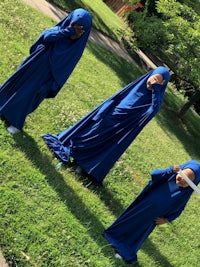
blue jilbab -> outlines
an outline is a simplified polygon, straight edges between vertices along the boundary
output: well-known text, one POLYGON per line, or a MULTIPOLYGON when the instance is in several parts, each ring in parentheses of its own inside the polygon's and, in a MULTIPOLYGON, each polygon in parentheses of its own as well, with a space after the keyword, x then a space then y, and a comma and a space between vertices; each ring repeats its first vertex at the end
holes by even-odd
MULTIPOLYGON (((166 169, 162 169, 154 170, 151 174, 151 180, 135 200, 116 220, 109 228, 104 231, 103 235, 109 242, 127 262, 137 262, 137 252, 140 248, 142 244, 147 238, 156 226, 155 219, 159 217, 165 217, 170 223, 181 214, 193 191, 192 187, 179 187, 176 183, 176 175, 178 174, 173 172, 173 168, 172 166, 166 169)), ((194 170, 195 178, 193 182, 196 186, 200 181, 200 163, 194 160, 192 160, 180 165, 181 170, 188 168, 194 170)))
POLYGON ((17 70, 0 88, 0 112, 10 124, 19 129, 23 129, 24 122, 27 115, 35 110, 42 101, 46 98, 51 98, 56 96, 72 72, 81 57, 87 42, 92 24, 92 18, 89 12, 80 8, 73 11, 55 26, 44 31, 30 49, 30 56, 24 60, 17 70), (69 38, 76 34, 73 24, 73 22, 83 27, 84 33, 79 39, 73 40, 69 38))
POLYGON ((129 84, 108 99, 83 118, 70 128, 56 135, 46 134, 43 137, 48 146, 52 149, 56 156, 64 162, 68 162, 71 155, 74 158, 77 164, 89 174, 96 182, 100 184, 115 163, 143 128, 155 115, 159 110, 163 101, 166 87, 170 77, 169 72, 165 67, 158 67, 129 84), (152 90, 148 90, 146 84, 148 78, 155 74, 161 74, 166 82, 162 85, 154 84, 152 90))

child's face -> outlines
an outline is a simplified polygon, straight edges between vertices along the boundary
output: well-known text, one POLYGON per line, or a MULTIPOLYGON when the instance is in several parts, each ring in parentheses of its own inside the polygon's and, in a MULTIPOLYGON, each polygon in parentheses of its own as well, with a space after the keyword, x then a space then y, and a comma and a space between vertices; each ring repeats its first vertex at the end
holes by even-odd
POLYGON ((85 31, 84 32, 83 26, 80 25, 76 23, 72 23, 73 28, 74 27, 76 34, 69 37, 73 40, 76 40, 80 38, 84 33, 85 31))
MULTIPOLYGON (((182 176, 179 174, 177 174, 176 177, 176 184, 181 187, 185 188, 189 186, 182 176)), ((195 177, 195 175, 193 171, 194 170, 192 170, 188 168, 186 169, 184 169, 183 172, 191 181, 194 181, 195 177)))
POLYGON ((152 85, 154 84, 158 84, 163 85, 165 81, 164 79, 163 81, 163 76, 160 74, 155 74, 151 76, 148 78, 146 85, 147 83, 147 89, 151 90, 152 89, 152 85))

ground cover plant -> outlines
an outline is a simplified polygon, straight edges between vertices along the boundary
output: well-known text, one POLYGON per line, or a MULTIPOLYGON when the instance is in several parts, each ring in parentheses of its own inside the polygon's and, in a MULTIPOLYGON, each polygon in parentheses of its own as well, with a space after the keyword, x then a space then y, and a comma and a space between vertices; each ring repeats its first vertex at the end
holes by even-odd
MULTIPOLYGON (((147 126, 120 159, 105 179, 103 188, 94 187, 86 178, 76 174, 73 164, 58 166, 59 162, 47 148, 41 137, 44 133, 56 133, 70 126, 99 103, 144 72, 145 71, 89 41, 83 56, 73 74, 57 97, 44 101, 38 109, 28 117, 23 132, 13 136, 6 131, 4 121, 0 120, 0 246, 4 255, 11 266, 30 267, 113 267, 126 266, 126 264, 114 258, 112 248, 102 236, 103 231, 136 196, 146 184, 149 178, 149 172, 156 168, 164 168, 170 165, 184 162, 192 158, 200 160, 200 146, 199 142, 200 122, 199 116, 192 110, 187 113, 183 121, 176 119, 176 111, 183 102, 183 98, 173 88, 172 83, 168 88, 164 104, 160 112, 147 126)), ((138 254, 139 262, 138 266, 152 267, 193 266, 199 267, 199 245, 198 231, 200 226, 199 217, 199 205, 200 197, 194 193, 182 216, 173 223, 156 229, 142 247, 138 254)), ((29 47, 43 29, 55 24, 52 20, 31 9, 18 0, 1 0, 0 5, 0 36, 1 40, 0 47, 0 66, 1 70, 0 83, 12 74, 21 61, 27 56, 29 47)))

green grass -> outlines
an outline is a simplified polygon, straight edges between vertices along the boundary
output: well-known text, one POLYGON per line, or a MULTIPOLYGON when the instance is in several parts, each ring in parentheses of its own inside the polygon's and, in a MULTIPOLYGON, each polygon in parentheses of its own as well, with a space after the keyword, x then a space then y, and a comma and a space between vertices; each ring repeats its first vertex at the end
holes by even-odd
MULTIPOLYGON (((174 90, 172 84, 167 90, 165 102, 160 112, 145 128, 123 155, 105 179, 103 188, 98 188, 90 184, 88 180, 75 174, 73 164, 56 169, 58 161, 47 148, 41 137, 45 133, 57 133, 71 125, 97 105, 126 84, 141 75, 144 71, 93 43, 89 42, 83 55, 75 70, 59 94, 55 99, 49 99, 44 101, 35 112, 28 117, 23 132, 13 136, 6 131, 4 122, 0 120, 0 245, 4 255, 11 266, 28 267, 115 267, 127 266, 122 262, 114 259, 112 249, 101 234, 136 196, 146 184, 149 178, 149 172, 156 168, 165 168, 172 164, 179 164, 192 158, 200 160, 200 146, 199 142, 200 122, 199 116, 192 110, 187 113, 183 121, 177 120, 175 113, 184 102, 180 94, 174 90)), ((198 233, 200 225, 199 219, 199 205, 200 197, 194 193, 183 214, 172 224, 158 227, 144 244, 138 254, 139 262, 136 266, 153 267, 180 267, 198 267, 199 261, 199 244, 198 233)), ((39 13, 30 9, 17 0, 2 0, 0 4, 1 27, 0 36, 0 66, 1 70, 0 83, 4 81, 16 68, 28 53, 29 47, 43 29, 53 25, 52 21, 39 13)))

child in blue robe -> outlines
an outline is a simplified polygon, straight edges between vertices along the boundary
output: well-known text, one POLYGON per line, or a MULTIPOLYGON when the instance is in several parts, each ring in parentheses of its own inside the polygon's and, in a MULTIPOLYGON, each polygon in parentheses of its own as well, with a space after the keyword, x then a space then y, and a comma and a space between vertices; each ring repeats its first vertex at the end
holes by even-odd
POLYGON ((30 54, 18 68, 16 72, 0 87, 0 113, 10 125, 7 130, 11 133, 16 133, 23 128, 27 115, 34 111, 45 98, 52 98, 56 96, 74 69, 81 57, 87 42, 92 24, 92 18, 90 12, 80 8, 73 11, 55 26, 44 31, 36 42, 30 47, 30 54))
POLYGON ((101 185, 103 180, 115 163, 125 151, 145 126, 156 114, 160 109, 164 99, 164 95, 170 76, 169 71, 164 67, 160 66, 127 85, 100 105, 71 127, 56 135, 46 134, 42 137, 50 148, 59 159, 64 162, 68 162, 71 156, 75 161, 87 174, 96 184, 101 185))
POLYGON ((166 169, 158 169, 151 172, 151 179, 147 185, 138 196, 130 205, 115 221, 109 228, 104 231, 103 235, 114 248, 117 252, 116 257, 124 259, 128 263, 137 263, 137 252, 143 243, 154 229, 158 225, 171 222, 180 216, 193 192, 193 190, 182 177, 179 173, 180 168, 196 186, 200 181, 200 163, 194 160, 191 160, 183 164, 172 166, 166 169))

